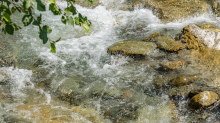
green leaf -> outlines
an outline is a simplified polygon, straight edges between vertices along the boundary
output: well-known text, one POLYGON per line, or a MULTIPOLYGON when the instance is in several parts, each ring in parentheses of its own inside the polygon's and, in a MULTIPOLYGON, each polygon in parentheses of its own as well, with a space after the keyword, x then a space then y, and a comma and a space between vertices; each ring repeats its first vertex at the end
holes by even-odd
POLYGON ((21 9, 17 7, 16 8, 20 13, 21 11, 21 9))
POLYGON ((41 28, 40 31, 40 36, 39 34, 40 39, 44 40, 43 41, 43 44, 46 44, 48 40, 47 33, 47 26, 43 26, 42 30, 41 28))
POLYGON ((59 42, 61 40, 61 36, 59 39, 54 42, 59 42))
POLYGON ((88 24, 83 24, 85 23, 82 24, 85 30, 89 33, 91 33, 89 29, 89 28, 88 24))
POLYGON ((32 24, 36 26, 39 26, 40 25, 38 21, 34 20, 34 22, 32 24))
POLYGON ((24 0, 23 4, 24 10, 27 10, 31 5, 31 1, 29 0, 24 0))
POLYGON ((53 31, 52 30, 49 26, 45 25, 47 29, 47 33, 49 34, 53 31))
POLYGON ((33 20, 33 16, 31 15, 24 15, 22 19, 22 21, 24 25, 24 26, 28 26, 33 20))
POLYGON ((94 2, 94 0, 88 0, 89 3, 93 4, 94 2))
POLYGON ((74 18, 75 22, 76 25, 80 25, 79 20, 79 19, 80 18, 76 17, 74 18))
POLYGON ((3 17, 5 21, 10 23, 11 21, 10 15, 8 13, 4 12, 3 13, 3 17))
POLYGON ((69 16, 72 12, 72 15, 76 15, 77 14, 76 9, 72 4, 71 6, 66 8, 65 11, 69 16))
POLYGON ((66 20, 67 21, 65 17, 66 16, 62 16, 61 18, 61 22, 65 24, 66 24, 66 20))
POLYGON ((34 20, 33 24, 32 22, 33 25, 38 26, 41 24, 42 17, 41 13, 40 16, 37 17, 37 20, 34 20))
POLYGON ((60 15, 61 14, 61 10, 57 8, 56 4, 52 3, 49 5, 49 10, 51 10, 52 11, 54 15, 60 15))
POLYGON ((50 2, 56 4, 56 0, 47 0, 50 2))
POLYGON ((16 8, 14 7, 13 8, 12 6, 11 11, 13 14, 16 10, 16 8))
POLYGON ((79 22, 84 23, 85 23, 85 21, 83 17, 79 12, 78 14, 79 22))
POLYGON ((15 0, 15 2, 18 2, 18 0, 15 0))
POLYGON ((17 30, 21 29, 21 27, 16 25, 17 24, 13 24, 16 32, 17 30))
POLYGON ((51 51, 52 53, 56 53, 56 48, 54 43, 51 43, 51 51))
POLYGON ((36 0, 37 5, 37 9, 40 11, 46 11, 46 7, 45 6, 41 1, 42 0, 36 0))
POLYGON ((74 21, 72 17, 70 16, 68 16, 67 19, 67 23, 70 25, 74 26, 74 21))
POLYGON ((13 35, 14 31, 14 27, 12 25, 8 24, 7 24, 5 28, 7 33, 11 35, 13 35))
POLYGON ((42 18, 42 14, 39 14, 41 15, 37 17, 37 22, 38 20, 39 24, 41 24, 42 18))
POLYGON ((0 11, 4 11, 9 8, 4 5, 1 5, 0 7, 0 11))

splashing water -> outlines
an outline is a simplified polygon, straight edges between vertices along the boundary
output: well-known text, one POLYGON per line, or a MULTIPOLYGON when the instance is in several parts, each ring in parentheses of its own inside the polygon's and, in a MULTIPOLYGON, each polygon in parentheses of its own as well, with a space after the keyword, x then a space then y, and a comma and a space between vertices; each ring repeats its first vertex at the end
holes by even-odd
MULTIPOLYGON (((19 120, 27 122, 48 122, 52 121, 67 122, 136 122, 141 123, 150 122, 148 123, 157 122, 176 122, 175 117, 180 117, 180 122, 186 122, 190 116, 189 112, 183 110, 187 102, 180 104, 180 109, 175 109, 174 105, 169 99, 167 95, 158 95, 152 83, 154 76, 159 74, 156 70, 151 67, 149 59, 149 64, 144 64, 136 63, 132 58, 121 56, 110 56, 107 52, 107 48, 111 45, 119 41, 130 40, 141 40, 156 32, 160 32, 173 37, 181 32, 183 27, 192 23, 200 24, 206 22, 219 24, 219 22, 211 13, 172 22, 163 25, 150 9, 140 7, 136 7, 133 11, 125 11, 121 9, 127 4, 124 0, 115 0, 111 1, 101 0, 100 5, 93 9, 86 8, 76 5, 78 11, 89 18, 92 21, 91 34, 89 34, 81 27, 75 26, 74 28, 61 24, 59 16, 55 17, 48 11, 44 13, 43 18, 45 20, 44 24, 48 24, 54 31, 48 36, 55 40, 62 36, 62 40, 56 44, 57 50, 56 54, 51 53, 49 44, 43 45, 41 41, 38 37, 37 31, 34 31, 36 27, 30 26, 19 31, 14 37, 7 35, 1 35, 3 40, 7 40, 14 49, 13 55, 15 55, 18 61, 18 68, 8 67, 4 67, 0 68, 0 73, 6 76, 6 83, 1 85, 1 91, 4 95, 0 96, 0 108, 1 122, 17 121, 19 120), (74 82, 69 85, 75 86, 72 90, 65 86, 69 81, 74 82), (181 115, 180 111, 189 113, 185 116, 181 115)), ((57 2, 61 7, 65 7, 66 2, 57 2)), ((212 116, 207 120, 212 121, 212 116)), ((153 55, 160 51, 154 51, 153 55)))

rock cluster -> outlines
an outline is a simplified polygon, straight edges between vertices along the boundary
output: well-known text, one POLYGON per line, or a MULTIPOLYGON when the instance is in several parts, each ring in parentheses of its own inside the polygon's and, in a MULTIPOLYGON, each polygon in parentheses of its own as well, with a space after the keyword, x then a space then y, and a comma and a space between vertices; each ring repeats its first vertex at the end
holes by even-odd
MULTIPOLYGON (((159 71, 164 71, 163 75, 153 77, 153 84, 157 90, 161 89, 165 90, 166 94, 175 101, 177 101, 189 99, 188 108, 194 110, 198 110, 209 109, 210 111, 215 107, 220 104, 218 93, 219 93, 220 89, 216 89, 212 91, 210 84, 210 78, 213 75, 205 74, 205 71, 209 70, 209 66, 220 66, 219 62, 220 58, 220 52, 217 50, 220 50, 220 31, 213 26, 213 24, 205 24, 200 27, 194 24, 183 27, 181 36, 176 36, 175 39, 169 36, 156 33, 154 33, 142 41, 127 41, 119 42, 114 44, 108 48, 108 52, 114 55, 121 51, 123 55, 130 55, 141 54, 147 56, 146 61, 150 64, 149 58, 153 59, 154 63, 153 68, 159 71), (160 51, 152 56, 148 53, 156 50, 156 49, 160 51), (144 44, 154 44, 148 47, 143 47, 144 44), (160 52, 164 52, 167 54, 163 56, 160 52), (201 69, 203 71, 200 74, 201 69)), ((218 73, 218 71, 215 71, 214 74, 218 73)), ((143 61, 139 63, 143 64, 143 61)), ((178 105, 178 103, 175 104, 178 105)))

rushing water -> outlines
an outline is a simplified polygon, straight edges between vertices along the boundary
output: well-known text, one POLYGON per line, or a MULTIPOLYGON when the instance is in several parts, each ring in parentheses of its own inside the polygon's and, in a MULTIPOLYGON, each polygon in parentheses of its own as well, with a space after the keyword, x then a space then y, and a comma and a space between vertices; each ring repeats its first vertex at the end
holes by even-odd
MULTIPOLYGON (((54 17, 50 11, 43 14, 43 20, 47 20, 42 24, 48 24, 54 31, 48 36, 55 40, 62 36, 62 40, 56 44, 57 50, 55 54, 51 53, 49 44, 44 45, 38 37, 37 27, 31 26, 24 28, 13 36, 5 35, 0 34, 1 38, 0 40, 4 40, 10 43, 9 53, 14 55, 18 63, 17 68, 11 67, 4 67, 0 68, 0 72, 6 75, 1 79, 5 81, 1 86, 0 104, 0 122, 56 122, 104 122, 108 123, 121 122, 155 123, 182 122, 196 121, 198 116, 191 112, 185 109, 188 100, 179 102, 179 107, 176 107, 165 93, 156 91, 152 83, 154 76, 161 74, 151 67, 150 63, 154 61, 150 57, 148 63, 141 63, 127 57, 121 56, 110 56, 107 52, 108 47, 118 41, 133 40, 142 40, 155 32, 159 32, 173 37, 178 34, 180 34, 183 27, 192 23, 198 24, 209 23, 214 23, 218 26, 218 19, 211 12, 182 20, 166 24, 162 24, 158 18, 150 10, 137 5, 133 11, 124 11, 119 8, 126 6, 124 0, 102 0, 100 5, 92 9, 86 8, 76 5, 77 10, 88 18, 92 23, 91 34, 88 34, 83 28, 78 26, 73 27, 60 23, 60 16, 54 17), (73 99, 63 99, 59 94, 61 84, 68 81, 74 81, 73 85, 75 89, 74 93, 79 94, 73 99)), ((216 121, 216 114, 212 114, 203 122, 211 122, 216 121)), ((149 55, 152 56, 162 51, 156 50, 149 55)), ((62 7, 66 6, 66 2, 57 3, 62 7)))

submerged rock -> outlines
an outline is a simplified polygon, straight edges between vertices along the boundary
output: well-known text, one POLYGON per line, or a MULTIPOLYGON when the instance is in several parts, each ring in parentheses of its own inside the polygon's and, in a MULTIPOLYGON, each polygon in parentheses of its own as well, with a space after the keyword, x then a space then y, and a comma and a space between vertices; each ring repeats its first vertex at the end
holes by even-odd
POLYGON ((179 43, 178 43, 171 38, 172 37, 166 36, 163 36, 159 37, 156 41, 156 45, 157 43, 158 48, 163 49, 170 52, 177 51, 183 49, 183 45, 179 43))
POLYGON ((155 32, 156 33, 154 33, 148 37, 143 40, 146 41, 151 41, 151 42, 155 41, 155 38, 159 36, 159 34, 155 32))
POLYGON ((188 96, 190 92, 191 91, 196 89, 199 88, 198 85, 194 84, 190 84, 192 85, 186 86, 174 87, 167 92, 169 93, 167 93, 169 97, 175 100, 180 100, 188 98, 188 96))
POLYGON ((169 82, 176 77, 176 74, 171 73, 171 74, 164 75, 162 76, 163 75, 159 76, 155 76, 153 79, 153 84, 157 90, 158 89, 159 89, 166 86, 167 85, 169 85, 169 82))
POLYGON ((153 9, 155 13, 158 17, 160 19, 165 23, 174 21, 178 19, 183 19, 193 15, 205 13, 208 9, 208 5, 205 1, 199 0, 163 0, 148 0, 146 4, 147 6, 152 8, 153 9))
POLYGON ((187 62, 186 64, 186 61, 182 60, 177 60, 179 61, 162 61, 164 62, 160 63, 160 67, 161 66, 164 68, 173 70, 181 68, 185 66, 186 66, 187 62))
POLYGON ((60 85, 56 91, 55 93, 60 99, 68 102, 72 104, 79 104, 81 101, 86 99, 84 93, 84 92, 82 88, 82 83, 80 82, 84 81, 80 78, 78 77, 73 77, 71 78, 70 78, 65 81, 61 84, 60 85))
POLYGON ((9 67, 14 66, 12 67, 17 67, 17 60, 13 54, 12 56, 13 50, 13 49, 11 45, 7 42, 0 39, 0 67, 9 67))
POLYGON ((177 77, 177 78, 172 81, 172 85, 177 86, 182 86, 190 84, 195 81, 199 79, 199 75, 197 74, 193 74, 195 75, 181 75, 177 77))
POLYGON ((110 53, 114 54, 115 55, 119 53, 122 53, 124 55, 147 55, 149 51, 154 51, 156 48, 157 47, 155 43, 146 42, 140 41, 121 41, 123 42, 118 42, 109 47, 107 52, 110 53))
POLYGON ((170 101, 165 103, 163 103, 165 102, 156 104, 158 106, 153 107, 153 106, 148 105, 142 108, 138 109, 139 110, 139 114, 138 119, 136 123, 146 123, 147 120, 150 123, 155 123, 164 122, 171 123, 175 123, 179 121, 178 115, 175 111, 176 108, 174 103, 170 101))
POLYGON ((219 96, 215 93, 211 91, 206 91, 202 92, 194 96, 190 101, 188 105, 191 109, 200 109, 200 108, 208 106, 212 104, 217 101, 218 98, 219 100, 219 96))
POLYGON ((83 116, 84 117, 88 120, 94 123, 98 123, 96 122, 100 123, 104 123, 104 119, 103 118, 95 109, 91 108, 85 108, 81 106, 75 106, 71 108, 71 111, 75 113, 77 113, 83 116))
POLYGON ((182 42, 186 43, 186 47, 189 49, 198 49, 204 45, 208 47, 213 49, 220 50, 220 32, 219 32, 215 30, 210 30, 202 29, 195 25, 196 24, 192 24, 187 26, 182 29, 183 36, 182 37, 182 42))

